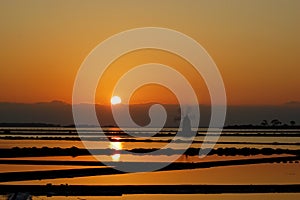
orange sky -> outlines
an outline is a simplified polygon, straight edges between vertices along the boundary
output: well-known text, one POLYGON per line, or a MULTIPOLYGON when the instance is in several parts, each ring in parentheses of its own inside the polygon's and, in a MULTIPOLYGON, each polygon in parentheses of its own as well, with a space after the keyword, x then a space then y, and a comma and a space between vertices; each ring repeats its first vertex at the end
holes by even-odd
MULTIPOLYGON (((110 102, 110 98, 112 95, 113 87, 123 74, 124 74, 129 70, 144 63, 158 63, 166 65, 171 66, 179 72, 191 83, 200 103, 203 104, 209 104, 210 102, 209 94, 203 79, 192 66, 191 64, 182 58, 174 54, 164 51, 160 50, 148 49, 131 52, 122 56, 112 63, 106 71, 100 81, 98 87, 96 97, 96 102, 103 104, 110 102)), ((134 104, 141 103, 155 102, 168 103, 177 103, 176 97, 174 95, 171 91, 164 87, 157 85, 150 84, 150 85, 141 86, 133 95, 129 102, 134 104)), ((153 72, 152 74, 142 74, 143 75, 152 77, 157 76, 157 72, 153 72)), ((173 77, 165 76, 166 79, 171 79, 173 77)), ((122 94, 116 94, 118 95, 123 96, 122 94)))
MULTIPOLYGON (((223 77, 228 97, 228 103, 232 105, 251 104, 280 104, 290 101, 300 101, 300 86, 299 82, 300 68, 300 36, 299 13, 300 5, 299 1, 260 0, 236 1, 178 1, 174 0, 160 1, 90 1, 86 3, 79 1, 0 1, 0 71, 0 101, 19 102, 30 102, 51 101, 55 99, 71 103, 73 83, 78 69, 83 60, 94 47, 109 36, 128 29, 149 26, 155 26, 169 28, 185 33, 195 39, 205 48, 215 61, 223 77)), ((126 69, 125 64, 132 65, 140 62, 156 60, 171 65, 179 70, 183 68, 184 62, 162 52, 137 52, 122 60, 118 61, 112 73, 117 74, 126 69)), ((208 103, 209 100, 205 85, 198 82, 193 75, 187 71, 189 77, 202 103, 208 103)), ((145 87, 140 93, 136 92, 136 103, 154 100, 160 96, 145 87), (144 100, 145 91, 150 92, 144 100)), ((98 92, 96 97, 97 103, 105 102, 109 97, 109 87, 98 92)), ((167 101, 168 96, 162 96, 162 101, 167 101)))

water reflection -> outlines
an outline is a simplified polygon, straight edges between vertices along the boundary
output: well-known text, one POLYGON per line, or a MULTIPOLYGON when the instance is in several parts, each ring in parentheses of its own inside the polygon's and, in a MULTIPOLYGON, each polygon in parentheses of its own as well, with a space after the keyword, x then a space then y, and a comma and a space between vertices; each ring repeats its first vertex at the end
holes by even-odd
POLYGON ((121 156, 120 154, 114 154, 111 156, 112 160, 113 161, 119 161, 121 156))
POLYGON ((120 152, 118 151, 122 150, 123 147, 122 142, 117 142, 115 141, 121 139, 118 137, 114 137, 112 138, 114 142, 110 142, 109 148, 115 150, 113 155, 111 155, 112 161, 119 161, 121 156, 120 152))

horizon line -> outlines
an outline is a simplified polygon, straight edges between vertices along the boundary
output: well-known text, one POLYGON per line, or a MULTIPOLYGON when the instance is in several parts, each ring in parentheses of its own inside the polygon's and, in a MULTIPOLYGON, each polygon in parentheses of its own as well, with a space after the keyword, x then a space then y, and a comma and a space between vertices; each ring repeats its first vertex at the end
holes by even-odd
MULTIPOLYGON (((111 106, 111 104, 107 103, 108 104, 94 103, 90 103, 86 102, 78 103, 74 104, 66 101, 60 100, 51 100, 47 101, 43 101, 27 102, 5 101, 0 101, 0 104, 6 103, 11 104, 33 104, 52 103, 59 103, 71 105, 93 105, 93 104, 97 106, 111 106)), ((282 106, 300 106, 300 101, 287 101, 289 102, 284 102, 280 104, 229 104, 225 105, 226 106, 237 106, 254 107, 252 106, 263 107, 282 106)), ((136 103, 129 104, 132 105, 146 105, 151 104, 170 105, 179 105, 181 104, 171 103, 166 103, 151 101, 148 102, 136 103)), ((203 106, 211 106, 211 104, 204 103, 202 104, 200 103, 196 105, 203 106)), ((130 105, 121 103, 113 106, 124 105, 130 105)), ((182 105, 189 106, 196 106, 194 105, 188 104, 184 104, 182 105)), ((224 105, 222 105, 218 104, 215 106, 224 106, 224 105)))

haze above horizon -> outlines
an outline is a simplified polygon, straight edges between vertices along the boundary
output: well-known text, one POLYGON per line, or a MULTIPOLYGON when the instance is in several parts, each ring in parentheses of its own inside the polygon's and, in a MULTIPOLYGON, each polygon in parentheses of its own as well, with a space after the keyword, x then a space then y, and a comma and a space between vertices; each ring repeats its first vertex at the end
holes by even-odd
MULTIPOLYGON (((22 102, 26 103, 41 102, 47 102, 58 99, 68 103, 72 102, 72 89, 76 74, 83 60, 94 47, 104 40, 112 35, 128 29, 150 26, 174 29, 192 37, 206 49, 216 63, 224 80, 229 105, 279 105, 289 102, 300 102, 300 86, 299 82, 300 66, 300 28, 299 24, 300 14, 300 1, 282 1, 278 0, 256 1, 200 1, 186 2, 174 0, 158 1, 134 1, 129 2, 119 1, 92 1, 87 4, 80 1, 65 1, 61 2, 53 1, 30 1, 24 2, 0 1, 0 23, 1 27, 0 38, 1 47, 0 52, 1 57, 0 62, 0 102, 22 102)), ((168 65, 184 72, 186 77, 193 85, 201 104, 210 104, 209 95, 201 77, 188 70, 190 66, 185 60, 170 53, 156 50, 144 50, 130 53, 121 57, 114 62, 107 73, 100 82, 96 96, 96 104, 106 104, 110 102, 112 86, 121 75, 132 66, 150 62, 156 62, 168 65)), ((134 104, 141 104, 149 102, 176 103, 176 99, 172 93, 165 88, 154 85, 149 85, 138 89, 130 101, 134 104)))

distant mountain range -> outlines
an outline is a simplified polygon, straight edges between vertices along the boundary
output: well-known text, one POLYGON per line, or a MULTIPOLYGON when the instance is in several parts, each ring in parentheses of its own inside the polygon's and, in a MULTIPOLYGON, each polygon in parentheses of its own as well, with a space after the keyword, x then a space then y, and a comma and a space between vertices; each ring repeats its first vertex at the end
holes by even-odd
MULTIPOLYGON (((71 104, 59 101, 52 101, 53 102, 30 103, 16 103, 0 102, 0 123, 40 123, 66 125, 73 125, 72 108, 71 104)), ((276 118, 284 124, 290 124, 290 121, 294 121, 298 124, 300 124, 300 105, 299 101, 276 106, 228 106, 226 121, 225 125, 257 124, 260 124, 264 120, 270 121, 276 118)), ((149 123, 150 119, 148 114, 148 110, 152 104, 136 104, 130 106, 131 115, 135 122, 140 125, 145 125, 149 123)), ((102 126, 115 126, 116 124, 113 119, 110 109, 111 106, 95 105, 97 115, 102 126)), ((168 113, 168 117, 165 125, 171 127, 178 126, 180 119, 180 110, 178 105, 163 105, 168 113)), ((206 105, 200 105, 201 121, 200 126, 204 127, 208 125, 210 116, 210 107, 206 105)), ((92 105, 90 104, 78 104, 83 110, 92 105)), ((123 112, 124 105, 118 105, 119 112, 123 112)), ((93 124, 89 124, 88 118, 85 125, 95 125, 93 124)), ((194 110, 191 106, 189 110, 194 110)))

